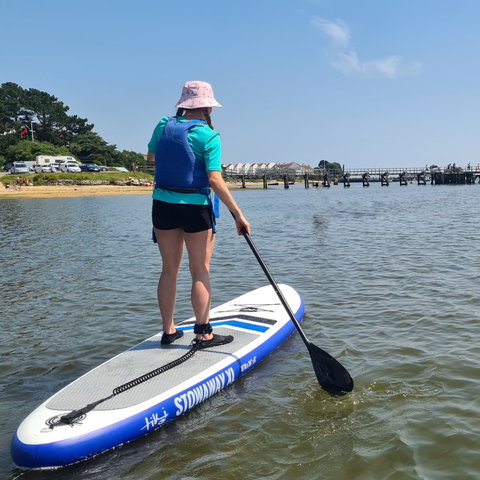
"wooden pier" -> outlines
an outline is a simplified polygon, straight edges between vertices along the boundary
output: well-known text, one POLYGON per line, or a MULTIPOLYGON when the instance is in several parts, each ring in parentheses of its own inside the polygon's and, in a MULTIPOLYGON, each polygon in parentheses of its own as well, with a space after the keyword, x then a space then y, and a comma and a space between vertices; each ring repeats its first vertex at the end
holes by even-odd
MULTIPOLYGON (((282 184, 286 190, 292 184, 301 181, 307 189, 311 186, 328 188, 333 184, 343 183, 344 188, 350 187, 351 182, 362 182, 363 187, 369 187, 371 182, 380 182, 382 187, 388 187, 393 182, 398 182, 400 186, 406 186, 415 182, 420 185, 467 184, 474 184, 480 176, 480 168, 476 167, 435 168, 427 169, 423 167, 417 168, 365 168, 345 169, 341 172, 323 172, 319 169, 314 169, 314 173, 296 173, 282 169, 264 171, 253 174, 235 173, 223 173, 224 178, 237 179, 241 182, 241 188, 246 188, 246 183, 254 181, 266 189, 270 185, 282 184)), ((138 168, 142 171, 154 174, 154 166, 146 166, 138 168)))
POLYGON ((273 182, 282 183, 286 189, 294 182, 302 181, 306 189, 311 186, 329 188, 332 183, 336 185, 342 182, 345 188, 350 187, 351 182, 362 182, 364 187, 369 187, 371 182, 380 182, 382 187, 387 187, 393 182, 398 182, 400 186, 406 186, 415 182, 419 185, 425 185, 429 183, 433 185, 452 184, 474 184, 480 176, 480 168, 457 167, 452 169, 435 168, 431 170, 423 168, 396 168, 382 169, 378 168, 368 169, 346 169, 341 173, 319 172, 302 174, 282 171, 270 171, 254 174, 223 174, 228 178, 238 178, 241 182, 241 188, 246 188, 246 182, 263 180, 263 188, 268 188, 268 184, 273 182))

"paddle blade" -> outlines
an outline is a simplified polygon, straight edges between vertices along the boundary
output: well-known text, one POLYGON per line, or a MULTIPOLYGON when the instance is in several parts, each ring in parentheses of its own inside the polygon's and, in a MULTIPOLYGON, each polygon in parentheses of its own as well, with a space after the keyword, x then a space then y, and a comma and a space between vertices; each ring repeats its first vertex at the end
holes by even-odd
POLYGON ((353 390, 354 384, 353 380, 347 370, 333 357, 326 352, 308 341, 307 345, 312 361, 315 373, 319 383, 322 388, 331 394, 340 395, 344 394, 353 390))

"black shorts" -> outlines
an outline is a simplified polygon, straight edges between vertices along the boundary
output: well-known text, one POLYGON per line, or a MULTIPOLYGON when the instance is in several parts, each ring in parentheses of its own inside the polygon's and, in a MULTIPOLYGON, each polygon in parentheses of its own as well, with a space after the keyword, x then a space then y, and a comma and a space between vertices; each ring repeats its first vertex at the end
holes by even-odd
POLYGON ((161 230, 170 230, 178 228, 182 229, 187 233, 195 233, 205 231, 213 228, 213 220, 212 211, 210 205, 174 204, 169 203, 157 200, 153 200, 152 215, 152 220, 154 228, 161 230))

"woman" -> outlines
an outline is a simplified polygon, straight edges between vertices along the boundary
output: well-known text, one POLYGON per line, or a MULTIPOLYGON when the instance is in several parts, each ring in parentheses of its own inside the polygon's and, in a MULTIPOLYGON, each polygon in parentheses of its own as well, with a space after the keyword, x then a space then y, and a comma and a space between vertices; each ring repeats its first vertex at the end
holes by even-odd
POLYGON ((185 244, 187 249, 192 280, 191 300, 196 320, 194 328, 195 338, 194 342, 199 349, 231 343, 234 337, 213 334, 209 321, 211 298, 211 289, 209 277, 209 267, 215 241, 215 221, 209 191, 210 185, 218 197, 234 215, 238 235, 243 227, 250 233, 250 226, 232 197, 222 177, 221 160, 221 145, 219 135, 214 130, 210 115, 213 107, 223 108, 215 99, 210 85, 205 82, 193 81, 185 83, 179 102, 175 105, 178 109, 175 117, 164 117, 158 124, 148 145, 147 159, 156 163, 155 186, 153 197, 152 220, 163 264, 157 292, 159 306, 163 322, 162 344, 167 345, 182 337, 184 332, 175 329, 173 317, 176 295, 177 278, 185 244))

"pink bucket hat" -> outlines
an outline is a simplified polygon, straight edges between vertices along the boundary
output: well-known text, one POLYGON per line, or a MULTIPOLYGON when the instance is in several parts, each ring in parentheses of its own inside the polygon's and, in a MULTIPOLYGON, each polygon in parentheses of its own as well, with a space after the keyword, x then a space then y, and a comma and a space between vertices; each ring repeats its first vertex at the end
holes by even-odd
POLYGON ((193 109, 204 107, 217 107, 222 108, 222 106, 215 100, 212 88, 209 83, 200 81, 188 81, 183 87, 182 94, 180 99, 175 106, 176 108, 193 109))

